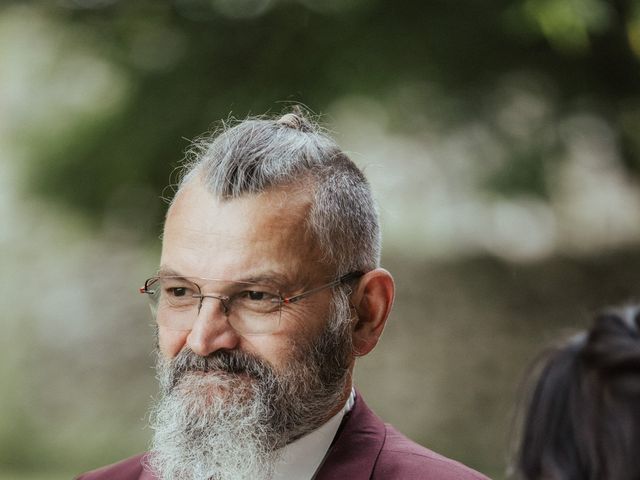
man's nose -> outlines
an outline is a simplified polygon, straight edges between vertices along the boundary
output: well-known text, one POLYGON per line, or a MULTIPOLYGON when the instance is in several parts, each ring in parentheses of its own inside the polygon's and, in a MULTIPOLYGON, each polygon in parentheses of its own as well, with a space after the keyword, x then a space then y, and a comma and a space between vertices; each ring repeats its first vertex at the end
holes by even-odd
POLYGON ((206 356, 218 350, 223 349, 230 350, 236 348, 239 342, 240 338, 239 334, 230 326, 226 312, 226 308, 222 299, 210 296, 202 298, 201 307, 198 312, 191 331, 187 338, 187 344, 195 354, 202 356, 206 356))

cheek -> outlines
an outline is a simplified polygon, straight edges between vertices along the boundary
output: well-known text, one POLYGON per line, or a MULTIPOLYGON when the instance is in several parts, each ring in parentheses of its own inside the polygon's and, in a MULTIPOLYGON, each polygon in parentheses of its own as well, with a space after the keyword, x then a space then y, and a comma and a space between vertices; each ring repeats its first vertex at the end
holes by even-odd
POLYGON ((288 309, 283 310, 281 323, 282 331, 288 333, 292 339, 298 339, 312 338, 324 329, 329 318, 330 314, 330 297, 319 292, 315 297, 310 297, 302 301, 305 303, 294 304, 288 309))
POLYGON ((189 332, 187 331, 182 331, 170 330, 159 326, 158 333, 158 344, 160 352, 167 358, 172 358, 176 356, 184 346, 189 332))
POLYGON ((270 363, 274 368, 279 369, 286 364, 290 353, 290 335, 283 332, 276 332, 276 333, 265 335, 246 335, 242 337, 238 348, 246 352, 256 355, 270 363))
POLYGON ((309 301, 306 305, 295 305, 288 311, 282 311, 281 330, 277 336, 278 340, 279 353, 279 365, 285 365, 291 358, 293 351, 302 347, 306 347, 324 331, 329 315, 329 310, 326 305, 321 302, 313 302, 309 301))

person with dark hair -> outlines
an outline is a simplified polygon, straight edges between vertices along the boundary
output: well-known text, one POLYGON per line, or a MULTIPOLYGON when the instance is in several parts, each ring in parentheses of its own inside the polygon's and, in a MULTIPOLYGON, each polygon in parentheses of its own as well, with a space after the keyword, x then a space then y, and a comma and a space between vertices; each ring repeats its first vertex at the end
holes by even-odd
POLYGON ((150 452, 80 476, 84 480, 226 480, 381 479, 480 480, 486 477, 412 442, 372 413, 351 383, 356 358, 368 354, 378 343, 394 299, 394 283, 391 274, 380 267, 380 234, 377 212, 367 179, 336 143, 298 110, 275 119, 247 119, 196 144, 165 220, 160 267, 139 291, 148 298, 157 323, 157 370, 162 394, 152 409, 151 426, 154 432, 150 452))
POLYGON ((590 329, 571 338, 567 343, 545 354, 538 362, 538 369, 523 412, 521 438, 514 466, 516 478, 527 480, 640 480, 640 373, 640 307, 628 307, 622 309, 608 310, 598 315, 590 329))

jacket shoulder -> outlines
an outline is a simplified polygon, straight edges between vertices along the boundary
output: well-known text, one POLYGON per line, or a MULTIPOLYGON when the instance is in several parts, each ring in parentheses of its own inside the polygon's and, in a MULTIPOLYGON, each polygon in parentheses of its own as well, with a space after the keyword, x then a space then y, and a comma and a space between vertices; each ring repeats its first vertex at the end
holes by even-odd
POLYGON ((145 454, 140 454, 135 456, 101 468, 82 474, 75 479, 78 480, 104 480, 111 479, 126 480, 141 480, 143 478, 143 473, 147 473, 144 469, 144 460, 145 454))
POLYGON ((442 480, 489 480, 485 476, 458 462, 438 454, 414 442, 403 435, 390 425, 385 423, 385 440, 375 465, 373 479, 389 479, 389 478, 442 480))

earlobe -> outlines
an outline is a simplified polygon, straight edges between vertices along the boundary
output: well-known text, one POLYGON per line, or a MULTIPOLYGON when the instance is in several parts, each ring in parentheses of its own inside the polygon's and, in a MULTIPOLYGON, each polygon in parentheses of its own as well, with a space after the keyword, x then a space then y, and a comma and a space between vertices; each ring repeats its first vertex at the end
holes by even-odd
POLYGON ((378 268, 367 273, 360 280, 357 288, 352 297, 352 301, 355 309, 357 317, 353 327, 353 352, 355 356, 363 356, 369 353, 376 345, 383 331, 393 303, 395 289, 393 279, 390 273, 384 269, 378 268))

